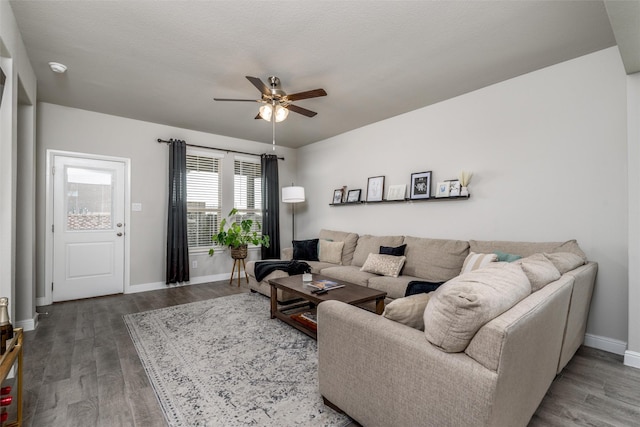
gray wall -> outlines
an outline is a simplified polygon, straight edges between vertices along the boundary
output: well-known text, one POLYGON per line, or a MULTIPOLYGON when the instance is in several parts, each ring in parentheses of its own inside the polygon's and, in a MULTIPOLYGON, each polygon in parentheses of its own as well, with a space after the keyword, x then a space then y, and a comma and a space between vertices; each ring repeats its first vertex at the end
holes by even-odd
POLYGON ((35 280, 32 255, 35 250, 33 235, 34 224, 32 214, 35 210, 33 193, 35 129, 35 109, 33 105, 36 99, 36 80, 12 11, 8 1, 0 1, 0 64, 7 78, 0 110, 0 296, 9 297, 10 316, 16 326, 32 329, 35 323, 35 300, 33 296, 33 288, 35 280))
MULTIPOLYGON (((37 297, 44 297, 44 269, 45 261, 44 246, 46 158, 46 150, 59 150, 127 158, 131 159, 131 202, 142 204, 142 212, 131 212, 131 223, 128 229, 130 240, 130 277, 131 291, 156 288, 164 285, 166 232, 168 148, 166 144, 157 144, 156 139, 185 139, 187 143, 219 148, 225 148, 259 154, 271 151, 271 145, 215 135, 50 104, 38 103, 37 161, 38 165, 37 185, 38 215, 38 278, 37 297)), ((190 259, 198 261, 198 268, 191 271, 192 282, 203 276, 228 275, 231 270, 232 262, 227 252, 219 251, 211 258, 205 254, 195 255, 190 259)), ((295 150, 279 147, 275 153, 286 158, 279 163, 280 179, 285 183, 293 179, 296 166, 295 150)), ((284 214, 281 218, 281 226, 286 227, 291 219, 284 214)))
POLYGON ((617 352, 623 351, 627 340, 628 281, 627 276, 627 191, 626 78, 617 48, 611 48, 510 80, 344 134, 300 149, 298 175, 307 192, 308 200, 296 218, 301 226, 300 237, 316 236, 321 227, 373 234, 403 234, 441 238, 540 241, 577 240, 590 259, 598 262, 600 266, 587 332, 594 338, 613 342, 617 352), (467 201, 427 202, 329 207, 333 190, 347 184, 349 189, 366 188, 367 177, 386 175, 386 185, 409 183, 411 173, 432 170, 434 181, 456 178, 461 170, 474 171, 469 190, 472 197, 467 201))

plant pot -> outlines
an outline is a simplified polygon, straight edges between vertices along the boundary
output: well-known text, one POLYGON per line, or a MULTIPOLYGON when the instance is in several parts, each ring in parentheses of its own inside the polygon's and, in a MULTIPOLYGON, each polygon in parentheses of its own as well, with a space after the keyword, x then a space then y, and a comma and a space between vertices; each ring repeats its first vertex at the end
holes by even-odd
POLYGON ((236 248, 232 247, 230 247, 230 253, 232 258, 235 259, 245 259, 247 256, 247 245, 243 245, 241 246, 236 248))

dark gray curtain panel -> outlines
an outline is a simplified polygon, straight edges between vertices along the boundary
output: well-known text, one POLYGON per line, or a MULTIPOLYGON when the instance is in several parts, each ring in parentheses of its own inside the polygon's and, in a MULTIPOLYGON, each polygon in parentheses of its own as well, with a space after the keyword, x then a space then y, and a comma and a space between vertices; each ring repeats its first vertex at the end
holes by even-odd
POLYGON ((177 283, 189 281, 189 262, 187 228, 187 181, 186 158, 186 145, 185 141, 170 139, 169 168, 169 186, 167 240, 166 279, 166 284, 177 283))
POLYGON ((262 259, 276 259, 280 257, 280 242, 279 219, 279 190, 278 167, 278 160, 276 155, 271 155, 263 154, 261 157, 261 178, 263 206, 262 205, 263 215, 262 234, 270 236, 270 248, 262 247, 262 259))

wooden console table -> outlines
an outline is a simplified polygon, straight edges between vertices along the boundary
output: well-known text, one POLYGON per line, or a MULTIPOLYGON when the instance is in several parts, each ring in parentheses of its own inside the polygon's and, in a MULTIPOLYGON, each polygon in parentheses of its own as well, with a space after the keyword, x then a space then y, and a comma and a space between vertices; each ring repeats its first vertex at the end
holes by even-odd
POLYGON ((23 360, 23 328, 14 328, 14 338, 7 342, 6 351, 0 358, 0 382, 4 381, 8 375, 12 367, 17 359, 16 386, 16 401, 17 412, 16 419, 2 424, 2 426, 12 427, 14 426, 22 426, 22 384, 23 368, 22 364, 23 360))

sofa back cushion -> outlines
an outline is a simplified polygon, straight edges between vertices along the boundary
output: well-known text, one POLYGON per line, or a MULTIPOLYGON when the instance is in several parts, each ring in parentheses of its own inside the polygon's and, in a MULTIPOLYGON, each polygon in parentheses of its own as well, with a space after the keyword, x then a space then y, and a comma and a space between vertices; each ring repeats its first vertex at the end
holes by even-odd
POLYGON ((478 330, 486 323, 508 310, 531 293, 531 286, 527 277, 519 266, 508 263, 495 262, 484 268, 461 275, 440 286, 433 294, 425 310, 424 315, 425 334, 428 341, 446 352, 463 352, 478 330))
POLYGON ((569 252, 579 256, 586 261, 586 256, 579 246, 576 240, 571 240, 563 242, 524 242, 502 241, 487 241, 469 240, 470 250, 477 253, 493 253, 500 251, 509 254, 514 254, 526 257, 538 253, 546 253, 569 252))
POLYGON ((386 246, 395 247, 399 246, 403 243, 404 237, 402 236, 383 236, 363 235, 358 238, 351 265, 355 266, 362 267, 366 261, 370 253, 378 254, 380 250, 380 246, 386 246))
POLYGON ((351 265, 358 238, 358 234, 346 232, 329 230, 322 229, 319 233, 319 239, 337 242, 345 242, 342 251, 342 265, 351 265))
POLYGON ((529 280, 531 285, 531 291, 535 292, 541 289, 548 284, 559 279, 561 274, 551 261, 546 258, 543 254, 536 254, 520 259, 514 262, 514 265, 519 265, 529 280))
POLYGON ((431 282, 443 282, 459 275, 461 271, 463 264, 469 252, 469 243, 465 241, 422 238, 407 236, 403 239, 407 246, 405 251, 406 261, 402 274, 424 279, 431 282))

